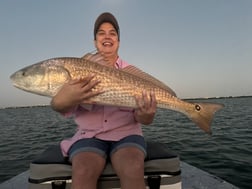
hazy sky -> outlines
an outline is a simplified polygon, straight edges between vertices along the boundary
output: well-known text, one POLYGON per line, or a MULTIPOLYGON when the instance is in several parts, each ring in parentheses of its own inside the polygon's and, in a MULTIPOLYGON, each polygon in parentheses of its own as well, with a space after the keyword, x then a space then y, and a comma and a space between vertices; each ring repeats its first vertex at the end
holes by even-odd
POLYGON ((0 0, 0 80, 1 84, 0 95, 0 107, 48 104, 50 99, 22 91, 13 87, 8 76, 21 68, 52 57, 73 56, 77 57, 94 50, 93 41, 93 25, 95 20, 100 13, 108 11, 114 14, 118 20, 121 32, 120 57, 151 74, 164 82, 176 92, 178 97, 183 98, 252 95, 252 0, 246 0, 126 0, 77 0, 73 1, 65 0, 45 0, 41 1, 29 0, 0 0))

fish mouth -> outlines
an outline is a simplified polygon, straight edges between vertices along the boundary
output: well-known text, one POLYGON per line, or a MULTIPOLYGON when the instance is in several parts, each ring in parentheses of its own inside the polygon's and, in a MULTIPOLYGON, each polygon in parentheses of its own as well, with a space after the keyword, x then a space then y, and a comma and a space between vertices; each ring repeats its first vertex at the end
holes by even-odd
POLYGON ((17 87, 17 82, 18 78, 17 80, 18 75, 20 75, 20 73, 18 72, 13 73, 10 77, 10 81, 11 80, 13 85, 16 87, 17 87))
POLYGON ((23 72, 17 71, 19 72, 16 72, 10 76, 10 80, 11 80, 13 86, 19 89, 25 90, 25 86, 21 86, 24 84, 23 83, 19 81, 21 75, 23 75, 23 72))

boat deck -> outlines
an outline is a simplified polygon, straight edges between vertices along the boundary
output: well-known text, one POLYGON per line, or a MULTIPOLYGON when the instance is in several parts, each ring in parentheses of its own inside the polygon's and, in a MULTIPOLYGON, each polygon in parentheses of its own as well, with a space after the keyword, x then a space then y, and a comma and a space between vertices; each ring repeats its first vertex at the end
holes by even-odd
MULTIPOLYGON (((181 172, 182 180, 182 189, 212 189, 213 187, 216 189, 237 189, 239 188, 217 177, 197 168, 188 164, 184 162, 181 162, 181 166, 182 174, 181 172)), ((0 184, 0 189, 28 189, 28 183, 29 171, 26 171, 0 184)))

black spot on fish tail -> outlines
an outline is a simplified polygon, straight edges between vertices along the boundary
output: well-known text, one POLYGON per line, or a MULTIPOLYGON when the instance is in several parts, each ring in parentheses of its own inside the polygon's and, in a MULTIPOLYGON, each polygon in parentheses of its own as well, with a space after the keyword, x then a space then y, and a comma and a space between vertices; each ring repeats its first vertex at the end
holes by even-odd
POLYGON ((214 103, 196 103, 194 107, 194 111, 192 111, 188 112, 188 115, 191 120, 199 127, 204 131, 208 133, 209 134, 211 134, 211 125, 215 112, 223 108, 224 106, 225 105, 214 103))
POLYGON ((200 111, 201 109, 200 105, 198 104, 195 105, 195 110, 200 111))

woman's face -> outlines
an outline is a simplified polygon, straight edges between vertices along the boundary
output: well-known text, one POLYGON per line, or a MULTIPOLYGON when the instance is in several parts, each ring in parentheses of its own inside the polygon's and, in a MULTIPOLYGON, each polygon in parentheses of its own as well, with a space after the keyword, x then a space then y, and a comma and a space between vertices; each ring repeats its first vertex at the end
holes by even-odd
POLYGON ((115 29, 112 24, 106 22, 102 24, 101 25, 96 34, 96 39, 94 42, 98 52, 99 52, 105 56, 105 57, 118 56, 119 42, 118 35, 115 29))

